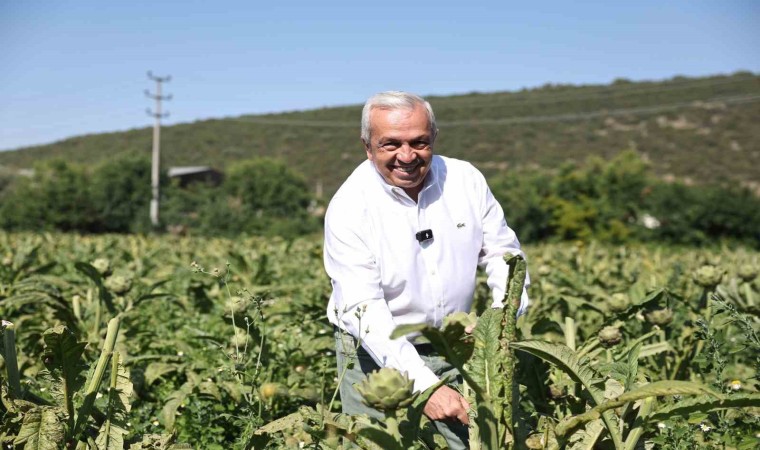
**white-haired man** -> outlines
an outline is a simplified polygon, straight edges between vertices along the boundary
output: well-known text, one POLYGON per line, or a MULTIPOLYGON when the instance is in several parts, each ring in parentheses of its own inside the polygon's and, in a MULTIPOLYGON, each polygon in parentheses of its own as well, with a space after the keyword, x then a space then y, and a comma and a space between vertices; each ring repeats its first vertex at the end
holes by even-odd
MULTIPOLYGON (((508 270, 503 254, 522 254, 516 235, 508 226, 502 209, 492 195, 482 174, 467 162, 434 155, 433 148, 438 132, 430 103, 413 94, 393 91, 376 94, 367 101, 362 112, 361 137, 368 159, 354 170, 330 202, 325 219, 324 263, 333 288, 328 308, 328 318, 335 325, 339 371, 347 364, 342 345, 343 337, 348 334, 362 343, 355 362, 346 374, 340 387, 343 411, 352 414, 365 413, 380 418, 382 414, 361 404, 361 397, 353 386, 366 374, 380 367, 393 367, 409 375, 416 391, 422 391, 457 371, 426 345, 416 345, 407 338, 391 340, 389 336, 397 325, 423 323, 439 326, 446 315, 459 311, 469 312, 473 299, 478 265, 485 269, 494 307, 500 306, 506 289, 508 270)), ((453 448, 467 448, 468 403, 454 387, 443 385, 433 393, 424 409, 453 448)), ((527 307, 527 294, 523 292, 520 312, 527 307)))

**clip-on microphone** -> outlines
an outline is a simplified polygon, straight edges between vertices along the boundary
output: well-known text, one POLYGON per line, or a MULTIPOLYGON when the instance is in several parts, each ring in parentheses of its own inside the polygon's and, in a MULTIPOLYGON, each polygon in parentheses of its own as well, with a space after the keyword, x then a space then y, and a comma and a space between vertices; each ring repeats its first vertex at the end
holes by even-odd
POLYGON ((431 229, 427 229, 417 232, 415 235, 416 239, 421 243, 433 239, 433 233, 431 229))

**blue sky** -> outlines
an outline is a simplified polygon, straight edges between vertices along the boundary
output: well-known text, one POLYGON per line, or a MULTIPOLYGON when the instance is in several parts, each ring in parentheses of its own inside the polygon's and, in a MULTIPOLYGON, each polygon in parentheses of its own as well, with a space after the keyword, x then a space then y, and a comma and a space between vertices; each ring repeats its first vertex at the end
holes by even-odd
POLYGON ((362 103, 371 93, 391 89, 408 90, 422 95, 515 90, 549 83, 604 84, 621 77, 637 80, 665 79, 677 75, 698 76, 748 70, 760 73, 760 1, 531 1, 342 1, 186 1, 0 0, 0 150, 47 143, 77 135, 151 126, 152 120, 144 111, 154 105, 142 92, 155 89, 145 72, 174 77, 164 88, 175 97, 165 105, 172 115, 164 121, 167 125, 204 119, 362 103))

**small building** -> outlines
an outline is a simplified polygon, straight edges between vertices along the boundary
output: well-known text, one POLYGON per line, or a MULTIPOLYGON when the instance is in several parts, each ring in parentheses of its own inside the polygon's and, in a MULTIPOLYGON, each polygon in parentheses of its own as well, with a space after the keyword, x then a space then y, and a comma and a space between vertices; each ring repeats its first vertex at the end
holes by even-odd
POLYGON ((168 170, 168 176, 172 179, 178 180, 179 186, 184 187, 193 183, 205 183, 214 186, 218 186, 222 181, 224 176, 222 172, 207 166, 185 166, 181 167, 170 167, 168 170))

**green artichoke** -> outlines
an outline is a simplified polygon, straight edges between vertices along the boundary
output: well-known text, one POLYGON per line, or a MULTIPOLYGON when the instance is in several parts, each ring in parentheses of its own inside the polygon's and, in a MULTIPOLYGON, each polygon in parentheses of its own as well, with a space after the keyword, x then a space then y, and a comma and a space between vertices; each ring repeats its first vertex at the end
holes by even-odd
POLYGON ((738 269, 738 276, 745 282, 749 282, 753 280, 757 277, 758 273, 758 268, 751 264, 742 264, 738 269))
POLYGON ((625 310, 629 305, 629 299, 627 294, 621 293, 613 293, 608 303, 610 311, 615 312, 621 312, 625 310))
POLYGON ((598 334, 599 340, 603 347, 610 348, 618 344, 622 341, 622 335, 620 331, 617 327, 611 326, 605 326, 598 334))
POLYGON ((409 406, 413 401, 416 396, 413 392, 413 380, 409 379, 406 373, 402 373, 395 369, 385 367, 371 373, 361 383, 353 385, 362 396, 364 405, 383 411, 392 411, 409 406))
POLYGON ((91 265, 97 270, 100 275, 104 277, 108 277, 112 272, 112 267, 109 259, 103 258, 98 258, 91 262, 91 265))
POLYGON ((653 310, 648 312, 645 314, 646 320, 650 323, 655 325, 662 326, 666 325, 672 322, 673 318, 673 313, 671 309, 665 308, 663 309, 653 310))
POLYGON ((525 446, 529 449, 541 449, 545 448, 545 439, 542 433, 531 434, 525 441, 525 446))
POLYGON ((692 278, 698 285, 708 289, 713 289, 721 282, 724 272, 720 270, 716 267, 711 265, 704 265, 694 271, 692 278))
POLYGON ((131 289, 132 285, 132 278, 127 276, 119 275, 115 275, 108 278, 105 282, 106 287, 114 293, 118 295, 123 295, 127 293, 131 289))

